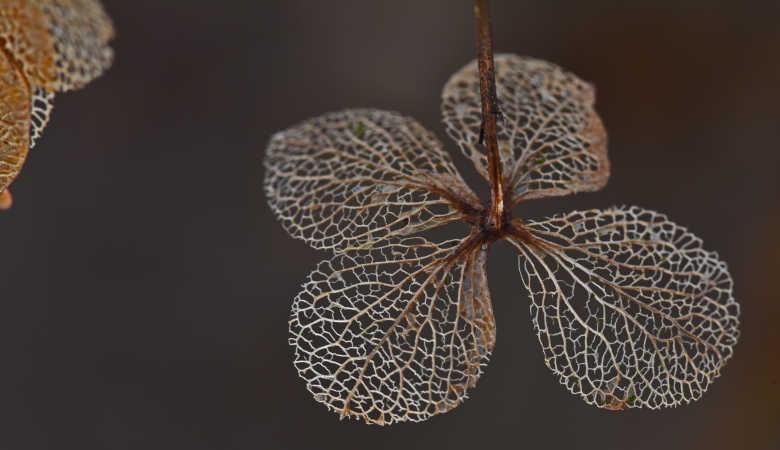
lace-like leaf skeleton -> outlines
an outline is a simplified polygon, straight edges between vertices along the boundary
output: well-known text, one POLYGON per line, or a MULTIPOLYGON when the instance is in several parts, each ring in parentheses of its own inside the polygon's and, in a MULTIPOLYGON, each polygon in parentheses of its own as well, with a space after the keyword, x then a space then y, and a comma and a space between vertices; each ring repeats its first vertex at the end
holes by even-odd
POLYGON ((106 44, 113 38, 113 26, 98 0, 0 0, 0 110, 3 119, 0 125, 0 209, 8 209, 12 203, 9 186, 20 172, 29 151, 35 144, 49 120, 55 94, 81 88, 100 75, 112 64, 113 52, 106 44))
MULTIPOLYGON (((511 207, 528 200, 601 189, 609 177, 605 130, 594 108, 594 87, 551 63, 504 53, 495 57, 496 96, 503 119, 497 121, 496 134, 502 172, 503 211, 497 224, 490 221, 491 205, 479 199, 465 183, 439 139, 412 119, 393 112, 359 109, 331 113, 306 121, 274 135, 266 148, 264 189, 270 206, 284 228, 294 237, 333 254, 314 269, 293 301, 289 327, 295 367, 315 399, 342 417, 356 417, 374 425, 424 420, 458 406, 477 382, 495 345, 496 327, 485 269, 488 248, 495 240, 507 239, 517 250, 520 281, 529 297, 531 321, 548 367, 570 392, 593 406, 609 409, 673 407, 699 399, 732 355, 738 336, 739 306, 733 298, 732 278, 718 255, 703 248, 701 240, 660 213, 633 206, 571 212, 544 219, 512 218, 511 207), (457 221, 469 224, 469 234, 442 242, 431 242, 419 233, 457 221)), ((442 89, 442 115, 448 134, 491 184, 489 156, 479 137, 483 131, 478 65, 475 60, 454 74, 442 89)))

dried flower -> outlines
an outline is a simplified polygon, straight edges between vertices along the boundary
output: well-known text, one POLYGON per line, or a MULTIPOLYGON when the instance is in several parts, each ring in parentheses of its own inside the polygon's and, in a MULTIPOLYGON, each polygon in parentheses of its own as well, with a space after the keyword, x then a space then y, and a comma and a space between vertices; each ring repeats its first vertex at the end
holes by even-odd
MULTIPOLYGON (((480 201, 463 180, 439 141, 415 121, 395 113, 373 110, 347 110, 314 118, 276 135, 267 146, 265 190, 272 209, 290 235, 334 253, 313 271, 293 303, 290 330, 296 368, 315 398, 343 417, 354 416, 376 424, 423 420, 456 407, 476 383, 494 346, 496 330, 485 270, 488 245, 506 238, 517 250, 522 283, 530 298, 531 319, 549 368, 570 391, 594 406, 611 409, 679 406, 701 397, 731 356, 738 337, 739 306, 732 296, 732 278, 717 254, 704 250, 700 239, 658 213, 633 206, 576 212, 540 220, 512 219, 511 207, 526 200, 601 189, 609 177, 605 130, 594 109, 594 89, 588 84, 548 62, 502 54, 494 59, 500 109, 505 119, 498 122, 497 136, 501 154, 505 208, 500 229, 489 224, 489 205, 480 201), (412 234, 457 221, 469 223, 470 235, 440 243, 412 234)), ((482 124, 477 65, 474 61, 456 73, 444 87, 442 113, 448 132, 483 176, 490 182, 486 154, 478 138, 482 124)))

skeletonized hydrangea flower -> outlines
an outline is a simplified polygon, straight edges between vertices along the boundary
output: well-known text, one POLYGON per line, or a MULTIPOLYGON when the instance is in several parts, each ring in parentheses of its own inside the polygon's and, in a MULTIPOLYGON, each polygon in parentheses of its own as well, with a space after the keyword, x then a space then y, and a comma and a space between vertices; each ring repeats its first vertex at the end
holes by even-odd
MULTIPOLYGON (((423 420, 458 406, 476 383, 495 345, 496 329, 485 270, 488 247, 498 239, 507 239, 517 250, 521 282, 530 301, 531 320, 549 368, 566 388, 592 405, 608 409, 673 407, 698 399, 721 372, 738 338, 738 306, 732 295, 732 280, 723 261, 702 247, 701 240, 662 214, 636 207, 576 211, 540 220, 512 218, 511 208, 526 200, 601 189, 609 177, 605 130, 594 108, 594 88, 549 62, 501 54, 494 59, 498 104, 503 117, 496 126, 505 206, 500 229, 490 225, 488 206, 467 186, 438 139, 414 120, 395 113, 375 110, 347 110, 317 117, 274 135, 267 148, 265 190, 271 208, 290 235, 331 253, 309 276, 293 303, 289 326, 296 367, 315 399, 343 417, 358 417, 375 424, 423 420), (470 234, 442 242, 431 242, 419 233, 459 220, 470 225, 470 234)), ((459 70, 444 86, 442 112, 447 131, 481 174, 492 183, 484 145, 480 143, 482 119, 477 61, 459 70)))
POLYGON ((29 151, 35 144, 49 120, 55 94, 81 88, 104 72, 112 64, 113 52, 107 45, 114 33, 112 24, 98 0, 0 0, 0 97, 0 113, 3 119, 0 125, 0 210, 11 206, 11 197, 8 188, 20 171, 29 151))

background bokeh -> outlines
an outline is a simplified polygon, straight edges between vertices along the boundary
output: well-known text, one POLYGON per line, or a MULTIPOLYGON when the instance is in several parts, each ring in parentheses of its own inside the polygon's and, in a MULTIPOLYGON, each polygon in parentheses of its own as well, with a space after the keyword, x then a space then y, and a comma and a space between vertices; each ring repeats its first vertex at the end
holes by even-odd
MULTIPOLYGON (((450 74, 474 57, 471 1, 304 1, 104 0, 118 30, 115 67, 84 91, 58 96, 52 121, 13 188, 16 206, 0 215, 0 449, 288 449, 419 448, 780 449, 780 301, 778 294, 780 267, 780 7, 777 2, 577 1, 492 1, 496 49, 554 61, 598 86, 597 107, 609 131, 613 176, 603 192, 525 203, 517 216, 536 217, 562 211, 630 203, 661 211, 700 236, 729 263, 742 309, 742 336, 733 360, 702 400, 681 409, 614 413, 593 408, 567 393, 545 367, 528 316, 528 298, 520 282, 513 250, 503 243, 492 248, 488 271, 498 325, 498 344, 487 372, 464 405, 424 423, 378 428, 339 419, 311 398, 292 367, 286 332, 290 303, 311 268, 328 255, 287 237, 266 206, 261 189, 263 149, 270 134, 309 117, 345 107, 369 106, 408 113, 445 138, 439 116, 439 91, 450 74)), ((459 154, 456 162, 471 185, 485 187, 459 154)))

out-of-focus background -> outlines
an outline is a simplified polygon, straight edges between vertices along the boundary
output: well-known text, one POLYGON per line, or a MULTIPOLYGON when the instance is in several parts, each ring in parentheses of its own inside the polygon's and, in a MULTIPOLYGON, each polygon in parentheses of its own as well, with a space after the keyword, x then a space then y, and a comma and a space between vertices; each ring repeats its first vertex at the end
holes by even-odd
MULTIPOLYGON (((198 0, 105 0, 105 5, 117 27, 116 62, 108 73, 82 91, 58 96, 52 120, 14 187, 15 207, 0 214, 0 449, 288 449, 417 448, 780 449, 780 301, 778 291, 780 268, 780 7, 777 2, 577 1, 492 1, 496 49, 551 60, 598 86, 597 107, 608 129, 613 175, 603 192, 525 203, 519 217, 537 217, 566 210, 634 204, 661 211, 697 234, 729 263, 742 309, 742 337, 728 368, 699 402, 677 409, 614 413, 590 407, 564 390, 545 366, 529 321, 527 293, 522 288, 513 249, 501 243, 492 248, 488 271, 498 325, 498 344, 486 373, 465 404, 428 422, 380 428, 342 421, 313 400, 293 369, 286 325, 291 301, 311 268, 328 256, 286 236, 267 207, 261 190, 263 150, 270 134, 314 115, 348 107, 368 106, 408 113, 439 134, 453 151, 440 123, 439 95, 446 78, 474 56, 472 5, 469 0, 221 2, 198 0)), ((484 186, 459 153, 455 159, 470 184, 484 186)))

